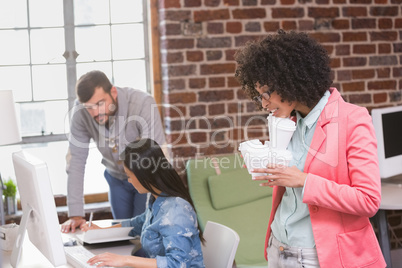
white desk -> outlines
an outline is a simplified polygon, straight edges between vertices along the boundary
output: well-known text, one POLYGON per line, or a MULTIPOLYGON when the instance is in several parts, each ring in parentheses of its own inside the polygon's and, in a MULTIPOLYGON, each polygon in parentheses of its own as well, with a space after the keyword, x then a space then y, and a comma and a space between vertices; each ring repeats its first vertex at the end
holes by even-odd
MULTIPOLYGON (((24 243, 18 268, 41 268, 54 267, 30 241, 27 233, 25 236, 24 243)), ((131 252, 134 247, 135 246, 128 241, 119 243, 117 242, 113 243, 101 244, 86 246, 92 253, 97 254, 108 252, 114 253, 122 255, 131 255, 131 252)), ((11 251, 2 251, 2 268, 12 268, 10 263, 11 251)), ((62 234, 63 240, 68 240, 69 234, 62 234)), ((59 266, 57 267, 64 268, 69 268, 74 267, 68 264, 67 265, 59 266)))
POLYGON ((389 181, 391 182, 386 181, 382 182, 382 198, 381 202, 380 209, 387 210, 401 210, 402 208, 402 180, 400 181, 389 181))
POLYGON ((388 222, 386 214, 386 210, 402 210, 402 174, 401 174, 382 181, 382 190, 381 188, 382 198, 380 208, 374 218, 377 224, 379 233, 379 240, 380 246, 386 262, 388 268, 392 268, 391 258, 391 254, 389 236, 388 222))

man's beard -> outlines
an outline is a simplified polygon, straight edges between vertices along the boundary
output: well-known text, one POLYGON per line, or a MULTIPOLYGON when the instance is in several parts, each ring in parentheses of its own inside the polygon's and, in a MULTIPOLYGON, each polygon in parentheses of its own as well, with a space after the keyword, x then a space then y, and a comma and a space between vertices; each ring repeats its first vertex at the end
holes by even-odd
POLYGON ((108 124, 110 113, 109 114, 105 115, 107 114, 103 114, 95 116, 94 119, 99 125, 105 125, 107 122, 108 124), (106 118, 107 115, 107 120, 106 118))
POLYGON ((117 110, 118 106, 117 101, 116 102, 113 98, 113 103, 108 105, 110 106, 114 105, 114 109, 110 109, 109 107, 109 112, 106 114, 100 114, 94 117, 94 120, 100 125, 104 125, 108 128, 109 127, 110 117, 115 115, 118 109, 117 110), (102 118, 101 120, 99 119, 102 118))

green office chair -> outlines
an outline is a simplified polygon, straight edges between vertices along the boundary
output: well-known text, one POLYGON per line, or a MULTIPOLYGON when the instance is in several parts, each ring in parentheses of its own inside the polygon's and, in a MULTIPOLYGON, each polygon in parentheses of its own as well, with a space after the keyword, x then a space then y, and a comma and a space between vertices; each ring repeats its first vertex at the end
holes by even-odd
POLYGON ((201 229, 205 228, 207 221, 212 221, 225 225, 237 232, 240 237, 240 241, 236 254, 235 261, 238 268, 253 267, 267 267, 267 262, 264 257, 264 246, 267 227, 272 204, 272 188, 268 187, 260 187, 258 181, 252 181, 247 169, 243 167, 243 160, 238 153, 231 155, 209 158, 202 158, 189 160, 186 167, 189 191, 193 199, 201 229))

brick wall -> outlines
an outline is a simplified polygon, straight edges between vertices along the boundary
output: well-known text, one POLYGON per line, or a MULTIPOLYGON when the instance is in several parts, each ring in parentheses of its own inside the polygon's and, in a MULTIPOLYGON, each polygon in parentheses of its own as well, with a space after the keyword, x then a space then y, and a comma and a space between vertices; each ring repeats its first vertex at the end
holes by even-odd
MULTIPOLYGON (((168 141, 171 145, 176 167, 180 171, 184 170, 185 161, 190 158, 237 152, 238 142, 251 138, 268 139, 264 112, 256 111, 255 107, 241 91, 234 77, 236 64, 233 58, 234 52, 247 41, 260 38, 281 28, 287 30, 306 31, 323 44, 328 51, 332 59, 333 76, 334 86, 338 88, 345 100, 368 108, 389 106, 402 104, 401 94, 402 90, 402 0, 210 0, 159 0, 159 19, 161 38, 161 61, 163 88, 164 120, 168 141)), ((402 237, 401 212, 392 212, 393 224, 399 221, 395 228, 396 232, 402 237)))

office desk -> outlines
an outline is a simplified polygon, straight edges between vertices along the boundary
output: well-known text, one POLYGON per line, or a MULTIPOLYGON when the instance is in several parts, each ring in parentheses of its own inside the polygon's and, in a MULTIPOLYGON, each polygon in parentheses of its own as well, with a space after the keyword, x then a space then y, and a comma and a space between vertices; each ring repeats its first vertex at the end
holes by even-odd
POLYGON ((389 233, 387 216, 386 215, 386 210, 402 210, 402 175, 398 175, 382 181, 382 188, 381 190, 382 194, 382 198, 380 208, 374 218, 377 224, 379 233, 379 242, 388 268, 392 268, 391 257, 390 242, 388 233, 389 233))
MULTIPOLYGON (((41 268, 54 267, 43 255, 30 241, 27 234, 25 236, 21 257, 18 268, 41 268)), ((118 242, 86 246, 86 248, 96 255, 101 253, 108 252, 124 255, 131 255, 131 252, 134 247, 135 246, 129 242, 131 241, 125 241, 121 242, 118 242)), ((12 268, 10 263, 11 251, 2 251, 2 268, 12 268)), ((63 241, 67 241, 70 234, 62 234, 63 238, 63 241)), ((66 264, 68 265, 59 266, 57 267, 64 268, 72 268, 71 264, 66 264)))

